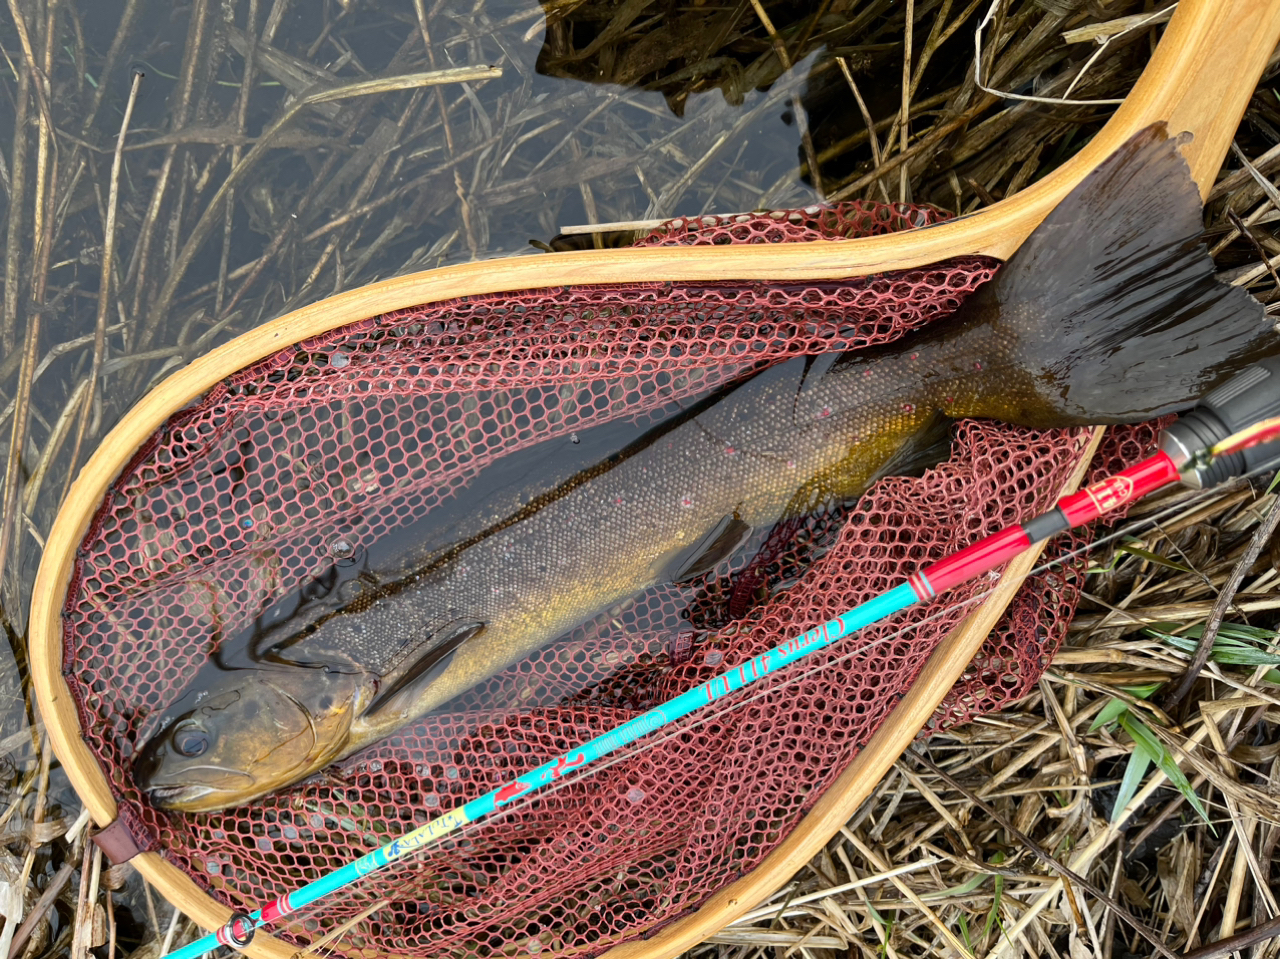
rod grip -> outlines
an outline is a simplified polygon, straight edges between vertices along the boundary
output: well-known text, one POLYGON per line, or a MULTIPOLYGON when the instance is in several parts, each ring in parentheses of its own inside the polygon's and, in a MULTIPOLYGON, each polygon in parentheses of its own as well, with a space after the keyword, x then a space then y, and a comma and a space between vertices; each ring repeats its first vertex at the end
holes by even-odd
POLYGON ((1265 419, 1280 416, 1280 355, 1252 364, 1209 393, 1192 409, 1162 433, 1159 446, 1175 463, 1185 484, 1197 488, 1211 487, 1233 477, 1243 475, 1280 458, 1280 439, 1203 461, 1196 455, 1237 432, 1265 419))

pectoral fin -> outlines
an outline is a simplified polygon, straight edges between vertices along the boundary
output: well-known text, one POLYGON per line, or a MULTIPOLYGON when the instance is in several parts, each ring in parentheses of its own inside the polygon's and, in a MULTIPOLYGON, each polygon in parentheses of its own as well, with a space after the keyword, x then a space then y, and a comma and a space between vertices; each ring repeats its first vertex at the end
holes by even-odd
POLYGON ((393 677, 378 693, 361 715, 366 718, 385 712, 407 712, 428 686, 446 670, 461 645, 479 634, 486 626, 481 622, 461 622, 451 624, 429 642, 426 652, 393 677))
POLYGON ((668 564, 666 573, 659 577, 660 581, 679 583, 694 579, 714 569, 719 563, 733 554, 751 534, 752 527, 732 513, 724 517, 696 543, 680 553, 668 564))

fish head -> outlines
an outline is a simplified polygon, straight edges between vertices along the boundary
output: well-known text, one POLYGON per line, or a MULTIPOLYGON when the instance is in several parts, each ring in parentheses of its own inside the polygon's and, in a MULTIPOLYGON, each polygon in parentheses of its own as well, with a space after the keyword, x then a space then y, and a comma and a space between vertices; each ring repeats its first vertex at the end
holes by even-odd
POLYGON ((341 756, 364 690, 361 673, 320 667, 232 670, 219 674, 217 682, 185 695, 165 712, 159 730, 142 746, 134 765, 134 779, 155 807, 189 813, 206 812, 244 803, 298 781, 341 756))

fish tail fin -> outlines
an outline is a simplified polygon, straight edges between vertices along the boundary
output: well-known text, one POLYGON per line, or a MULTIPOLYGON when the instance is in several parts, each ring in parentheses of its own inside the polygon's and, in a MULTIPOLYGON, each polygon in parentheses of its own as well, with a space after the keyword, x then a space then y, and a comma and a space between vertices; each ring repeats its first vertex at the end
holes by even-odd
POLYGON ((975 409, 966 415, 992 415, 1031 426, 1114 423, 1140 420, 1186 408, 1224 378, 1263 355, 1280 350, 1280 340, 1261 305, 1243 290, 1217 281, 1209 254, 1202 242, 1201 199, 1187 165, 1161 123, 1138 132, 1092 172, 1055 208, 993 279, 963 305, 969 331, 1015 344, 1016 365, 1030 372, 1026 399, 992 413, 975 409))

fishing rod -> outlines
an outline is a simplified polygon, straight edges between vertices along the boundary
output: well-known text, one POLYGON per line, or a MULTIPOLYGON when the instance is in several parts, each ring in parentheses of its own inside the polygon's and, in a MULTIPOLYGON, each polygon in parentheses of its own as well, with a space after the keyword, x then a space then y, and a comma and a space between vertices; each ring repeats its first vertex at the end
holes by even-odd
POLYGON ((166 955, 165 959, 194 959, 220 944, 242 950, 250 944, 257 929, 280 920, 431 843, 492 815, 503 807, 723 698, 861 629, 992 570, 1041 541, 1081 525, 1175 482, 1199 489, 1213 486, 1280 460, 1280 359, 1277 355, 1250 366, 1207 396, 1161 434, 1157 454, 1058 501, 1054 508, 1023 523, 1013 524, 928 566, 876 597, 659 705, 613 729, 432 820, 385 845, 249 913, 236 912, 220 929, 166 955))

